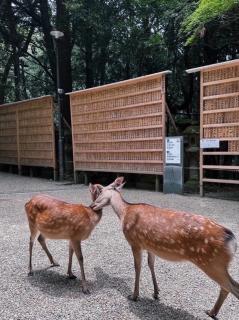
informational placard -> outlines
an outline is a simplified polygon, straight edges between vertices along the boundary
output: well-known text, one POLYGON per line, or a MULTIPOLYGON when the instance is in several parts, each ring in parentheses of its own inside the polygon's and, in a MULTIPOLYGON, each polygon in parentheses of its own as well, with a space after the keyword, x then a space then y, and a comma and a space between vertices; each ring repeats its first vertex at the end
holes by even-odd
POLYGON ((181 137, 166 137, 166 147, 165 145, 166 150, 165 163, 168 164, 176 164, 180 165, 182 161, 181 158, 182 158, 181 155, 182 154, 181 149, 181 144, 182 146, 181 140, 182 142, 181 137))
POLYGON ((200 142, 200 148, 202 149, 215 148, 219 148, 220 146, 220 140, 218 139, 201 139, 200 142))
POLYGON ((183 192, 184 173, 183 166, 183 136, 175 136, 173 137, 165 137, 165 156, 164 179, 164 183, 163 187, 164 193, 171 193, 182 194, 183 192))

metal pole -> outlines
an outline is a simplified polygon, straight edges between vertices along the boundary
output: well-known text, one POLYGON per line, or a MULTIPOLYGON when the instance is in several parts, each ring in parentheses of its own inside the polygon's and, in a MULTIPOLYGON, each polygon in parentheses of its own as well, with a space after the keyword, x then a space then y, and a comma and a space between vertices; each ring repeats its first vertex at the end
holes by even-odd
POLYGON ((64 91, 61 87, 60 67, 59 62, 59 54, 58 43, 59 39, 54 39, 55 46, 56 60, 56 64, 57 84, 57 98, 58 106, 57 110, 58 128, 58 147, 59 167, 59 180, 62 181, 64 180, 64 133, 63 126, 62 115, 64 100, 64 91))

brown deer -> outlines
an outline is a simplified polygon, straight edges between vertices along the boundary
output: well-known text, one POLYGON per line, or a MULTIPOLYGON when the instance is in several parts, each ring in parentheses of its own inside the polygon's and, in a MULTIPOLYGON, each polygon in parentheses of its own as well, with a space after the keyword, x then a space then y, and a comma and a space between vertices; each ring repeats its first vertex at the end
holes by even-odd
POLYGON ((219 296, 213 308, 206 313, 211 317, 215 318, 228 294, 231 293, 239 299, 239 284, 231 278, 228 272, 228 268, 234 254, 237 246, 235 237, 231 231, 206 217, 194 214, 161 208, 146 204, 132 204, 128 203, 124 200, 119 192, 124 184, 124 177, 119 177, 111 184, 105 187, 97 185, 99 192, 99 197, 92 203, 91 207, 95 210, 99 210, 110 204, 122 223, 123 232, 132 249, 135 267, 135 281, 134 294, 128 298, 137 301, 139 294, 139 282, 141 267, 141 259, 142 251, 145 250, 149 252, 149 258, 148 260, 152 275, 154 287, 154 295, 156 299, 158 295, 158 288, 154 272, 154 254, 169 261, 187 261, 191 262, 197 266, 213 280, 219 284, 221 289, 219 296))
MULTIPOLYGON (((50 260, 51 266, 59 266, 53 258, 46 245, 45 239, 64 239, 69 240, 69 249, 68 276, 72 279, 76 278, 72 272, 72 260, 73 254, 75 251, 80 267, 81 271, 82 285, 84 293, 89 293, 86 282, 83 261, 83 257, 81 247, 81 242, 89 237, 91 233, 100 220, 102 215, 102 210, 95 211, 91 208, 80 204, 71 204, 46 195, 38 195, 33 197, 30 201, 25 204, 25 208, 29 224, 30 232, 30 236, 29 251, 30 255, 29 262, 29 275, 33 275, 32 266, 32 252, 34 240, 38 235, 38 240, 40 244, 50 260)), ((89 188, 92 197, 92 201, 96 200, 98 193, 98 188, 94 185, 89 184, 89 188)))

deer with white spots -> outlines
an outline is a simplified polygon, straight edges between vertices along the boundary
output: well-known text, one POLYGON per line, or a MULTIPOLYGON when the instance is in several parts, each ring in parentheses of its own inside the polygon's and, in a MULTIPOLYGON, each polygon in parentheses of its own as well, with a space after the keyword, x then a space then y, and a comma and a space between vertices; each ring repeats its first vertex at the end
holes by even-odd
MULTIPOLYGON (((38 240, 40 244, 50 260, 51 266, 59 266, 53 258, 46 245, 45 239, 64 239, 69 240, 69 250, 68 275, 70 279, 76 278, 72 272, 72 260, 74 251, 79 263, 81 271, 82 285, 84 293, 89 293, 86 283, 84 268, 82 251, 81 246, 81 242, 89 237, 91 233, 102 217, 102 210, 95 211, 91 208, 80 204, 73 204, 65 202, 47 195, 38 195, 33 197, 30 201, 25 204, 25 208, 29 224, 30 232, 30 236, 29 251, 30 255, 29 262, 29 275, 33 275, 32 268, 32 251, 35 238, 38 236, 38 240)), ((98 197, 98 188, 90 184, 89 188, 93 202, 98 197)))
POLYGON ((129 298, 136 301, 139 295, 139 282, 141 267, 141 258, 143 249, 149 252, 148 261, 152 276, 154 287, 154 297, 158 298, 158 287, 155 276, 154 269, 154 259, 155 255, 167 260, 174 261, 189 261, 198 267, 220 286, 220 294, 213 308, 206 313, 211 317, 215 318, 228 294, 231 293, 239 299, 239 284, 231 278, 228 272, 228 268, 234 254, 237 246, 235 237, 231 231, 206 217, 194 214, 166 209, 161 208, 146 204, 131 204, 126 202, 121 196, 120 191, 124 184, 124 177, 119 177, 111 184, 105 187, 101 185, 96 185, 99 191, 99 197, 92 203, 91 207, 96 211, 110 204, 121 221, 123 232, 132 249, 135 267, 135 282, 134 293, 129 298))

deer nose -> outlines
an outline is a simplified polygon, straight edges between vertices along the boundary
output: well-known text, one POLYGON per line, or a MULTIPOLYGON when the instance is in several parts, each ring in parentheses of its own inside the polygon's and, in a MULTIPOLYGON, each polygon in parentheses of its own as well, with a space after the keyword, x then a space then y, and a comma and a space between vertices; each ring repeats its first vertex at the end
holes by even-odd
POLYGON ((92 208, 94 208, 95 204, 94 202, 92 203, 91 203, 89 207, 92 208))

